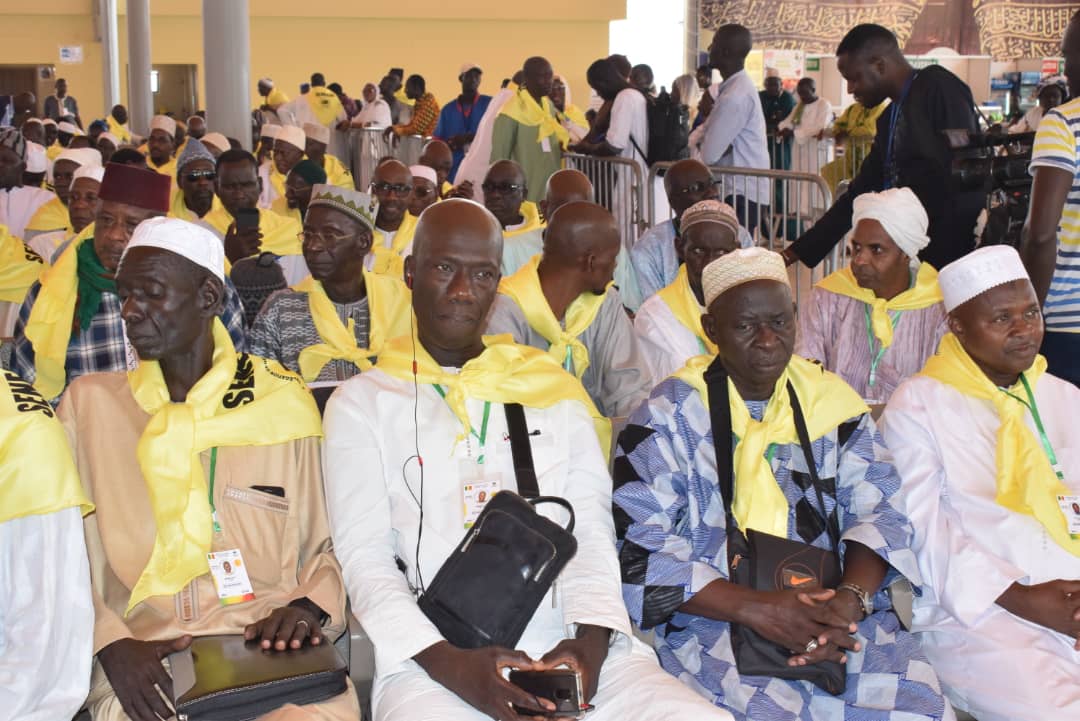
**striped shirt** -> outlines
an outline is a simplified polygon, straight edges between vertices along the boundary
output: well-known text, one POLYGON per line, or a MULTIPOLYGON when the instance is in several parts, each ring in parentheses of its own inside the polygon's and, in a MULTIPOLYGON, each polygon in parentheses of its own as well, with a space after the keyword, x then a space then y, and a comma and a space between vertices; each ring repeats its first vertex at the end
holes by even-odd
POLYGON ((1075 99, 1052 110, 1041 120, 1034 145, 1031 168, 1043 167, 1056 168, 1073 174, 1074 180, 1063 209, 1058 231, 1058 242, 1056 262, 1044 309, 1047 330, 1080 333, 1080 180, 1076 177, 1080 167, 1080 99, 1075 99))

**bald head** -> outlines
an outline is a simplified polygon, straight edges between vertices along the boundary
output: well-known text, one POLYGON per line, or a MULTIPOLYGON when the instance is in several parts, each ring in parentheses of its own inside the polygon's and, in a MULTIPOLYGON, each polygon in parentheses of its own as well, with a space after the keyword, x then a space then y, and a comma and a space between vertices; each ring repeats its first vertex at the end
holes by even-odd
POLYGON ((542 57, 531 57, 524 62, 523 69, 524 84, 528 92, 537 100, 550 94, 554 76, 552 67, 549 61, 542 57))
POLYGON ((411 290, 418 340, 441 366, 459 366, 483 351, 482 334, 488 313, 498 288, 503 245, 501 228, 497 220, 479 204, 464 199, 451 199, 429 207, 420 218, 415 233, 412 254, 405 260, 405 278, 411 290))
POLYGON ((501 263, 503 243, 502 229, 495 217, 481 205, 476 202, 455 198, 430 206, 418 221, 414 235, 412 256, 420 261, 441 253, 444 245, 463 242, 476 249, 497 265, 501 263))
POLYGON ((664 177, 665 190, 672 209, 679 219, 685 210, 701 200, 718 198, 719 194, 710 171, 702 162, 692 159, 685 159, 677 162, 670 168, 664 177))
POLYGON ((578 285, 573 289, 578 293, 589 292, 603 294, 613 277, 620 245, 620 236, 614 217, 604 208, 594 203, 577 201, 564 205, 553 216, 545 234, 542 264, 546 270, 555 270, 561 282, 578 285))
POLYGON ((592 184, 588 177, 580 171, 573 169, 563 169, 551 175, 547 181, 545 197, 539 204, 541 214, 545 222, 549 222, 559 208, 569 203, 577 201, 590 202, 594 201, 594 192, 592 184))
POLYGON ((448 144, 438 139, 433 139, 425 146, 418 163, 431 168, 436 171, 438 191, 448 179, 449 174, 453 167, 453 154, 448 144))

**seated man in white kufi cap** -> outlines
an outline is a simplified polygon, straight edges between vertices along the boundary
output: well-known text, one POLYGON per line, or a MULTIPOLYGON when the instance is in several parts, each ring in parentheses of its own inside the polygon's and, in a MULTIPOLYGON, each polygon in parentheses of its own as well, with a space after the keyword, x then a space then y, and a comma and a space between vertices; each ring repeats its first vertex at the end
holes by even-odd
POLYGON ((48 179, 55 194, 54 198, 37 210, 25 228, 23 239, 28 242, 37 234, 59 230, 70 229, 68 215, 69 194, 75 171, 81 167, 102 166, 100 151, 92 148, 67 148, 62 151, 52 163, 48 173, 48 179))
POLYGON ((44 187, 49 164, 47 153, 45 147, 33 141, 27 140, 27 149, 26 168, 23 174, 23 184, 32 187, 44 187))
POLYGON ((273 152, 270 159, 259 167, 259 173, 262 180, 262 191, 260 195, 258 207, 264 209, 270 209, 275 199, 285 195, 285 184, 289 171, 305 157, 307 138, 302 128, 295 126, 283 126, 277 128, 273 143, 273 152))
POLYGON ((729 253, 708 264, 703 273, 704 331, 718 348, 717 356, 699 356, 654 389, 620 436, 615 464, 614 504, 625 602, 636 625, 657 631, 655 644, 663 667, 739 719, 831 720, 852 719, 953 719, 929 662, 899 621, 883 588, 901 575, 917 586, 920 574, 910 547, 912 527, 895 505, 900 479, 864 402, 842 379, 793 354, 795 330, 792 294, 782 256, 758 247, 729 253), (731 580, 730 570, 743 534, 752 531, 838 554, 840 581, 826 581, 805 567, 784 569, 781 587, 761 588, 731 580), (733 623, 757 633, 780 656, 774 673, 748 672, 733 650, 733 623), (831 691, 785 674, 797 668, 809 673, 828 661, 837 685, 831 691))
POLYGON ((149 168, 161 174, 166 175, 173 179, 175 191, 176 165, 175 151, 177 146, 176 142, 177 126, 176 121, 164 115, 157 115, 152 118, 151 125, 151 131, 145 146, 149 168))
POLYGON ((417 218, 427 207, 439 201, 438 177, 435 170, 425 165, 414 165, 408 167, 413 179, 413 186, 409 201, 408 208, 409 213, 417 218))
POLYGON ((93 222, 100 206, 98 195, 104 175, 104 167, 97 165, 84 165, 77 168, 71 176, 67 204, 64 210, 66 221, 62 229, 34 234, 28 231, 27 236, 32 239, 26 243, 45 260, 51 262, 60 250, 93 222))
POLYGON ((824 278, 812 291, 810 299, 800 314, 797 354, 821 362, 825 368, 843 377, 869 404, 884 404, 900 382, 919 371, 937 347, 947 328, 935 268, 918 260, 918 253, 929 244, 927 214, 919 200, 909 188, 897 188, 858 196, 854 201, 853 228, 847 236, 851 247, 850 265, 824 278))
POLYGON ((950 331, 920 374, 903 383, 892 396, 883 418, 883 432, 900 468, 904 489, 902 507, 915 527, 914 547, 925 582, 915 600, 913 625, 953 704, 983 721, 1080 718, 1080 466, 1080 389, 1047 373, 1045 359, 1038 354, 1044 331, 1038 299, 1017 251, 1007 246, 988 246, 944 266, 939 275, 950 331))
POLYGON ((292 371, 300 373, 307 382, 319 386, 334 386, 368 368, 387 340, 410 332, 409 292, 402 279, 367 272, 365 258, 372 248, 377 202, 368 194, 324 184, 314 186, 303 225, 303 253, 311 275, 292 288, 270 295, 248 334, 252 353, 277 360, 292 371))
POLYGON ((716 259, 739 248, 739 225, 734 209, 718 200, 702 200, 684 211, 681 222, 678 254, 682 261, 675 281, 644 301, 634 317, 634 329, 639 341, 642 354, 648 365, 654 386, 681 368, 692 357, 704 354, 715 355, 717 348, 702 329, 701 318, 705 311, 702 279, 703 269, 716 259))
POLYGON ((342 162, 335 156, 326 152, 331 141, 331 132, 329 128, 317 123, 304 123, 303 128, 306 139, 305 146, 305 153, 307 158, 323 169, 327 176, 327 183, 348 190, 356 190, 352 175, 342 162))
MULTIPOLYGON (((328 643, 345 628, 345 594, 340 569, 332 553, 319 459, 321 427, 318 411, 302 381, 275 362, 236 351, 219 316, 225 296, 224 254, 220 240, 206 229, 179 219, 155 218, 140 223, 124 252, 115 276, 129 338, 140 358, 135 370, 83 376, 73 384, 57 412, 71 443, 85 491, 97 510, 84 521, 94 599, 94 666, 87 706, 96 721, 171 718, 172 679, 160 660, 190 647, 193 637, 227 634, 258 642, 267 653, 328 643)), ((317 705, 280 708, 261 718, 356 719, 360 715, 355 691, 350 684, 343 693, 317 705)))

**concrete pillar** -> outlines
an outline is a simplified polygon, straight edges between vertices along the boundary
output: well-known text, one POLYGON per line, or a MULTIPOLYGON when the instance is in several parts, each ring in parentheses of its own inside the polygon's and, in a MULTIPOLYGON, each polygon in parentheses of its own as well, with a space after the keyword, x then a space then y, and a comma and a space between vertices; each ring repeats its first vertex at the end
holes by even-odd
POLYGON ((120 103, 119 58, 119 51, 117 9, 116 0, 100 0, 100 32, 103 54, 103 81, 105 114, 109 113, 114 105, 120 103))
POLYGON ((128 100, 129 124, 131 131, 139 135, 148 136, 153 112, 153 97, 151 89, 151 65, 150 18, 149 0, 128 0, 127 5, 128 59, 128 100))
POLYGON ((207 126, 214 131, 239 140, 245 149, 251 147, 250 71, 249 64, 250 53, 248 0, 202 0, 203 33, 207 126))

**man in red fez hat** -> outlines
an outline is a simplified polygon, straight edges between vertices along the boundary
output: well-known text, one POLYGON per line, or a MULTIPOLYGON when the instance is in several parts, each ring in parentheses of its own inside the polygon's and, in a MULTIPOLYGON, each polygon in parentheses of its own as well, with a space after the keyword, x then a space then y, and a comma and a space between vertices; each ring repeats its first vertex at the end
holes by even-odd
MULTIPOLYGON (((17 319, 11 368, 36 386, 39 392, 55 404, 66 387, 76 377, 90 373, 123 371, 134 366, 137 358, 127 338, 121 315, 122 298, 118 295, 114 277, 120 258, 136 227, 146 219, 166 215, 170 206, 171 180, 168 176, 131 166, 108 163, 99 192, 100 206, 94 221, 61 250, 52 268, 29 290, 17 319)), ((246 348, 242 306, 234 287, 226 283, 224 310, 220 316, 238 349, 246 348)))

